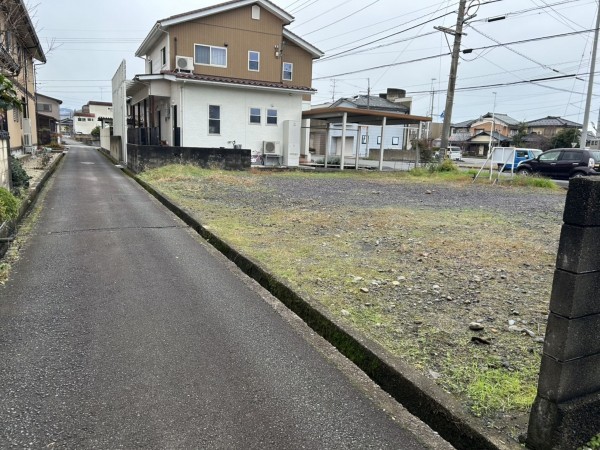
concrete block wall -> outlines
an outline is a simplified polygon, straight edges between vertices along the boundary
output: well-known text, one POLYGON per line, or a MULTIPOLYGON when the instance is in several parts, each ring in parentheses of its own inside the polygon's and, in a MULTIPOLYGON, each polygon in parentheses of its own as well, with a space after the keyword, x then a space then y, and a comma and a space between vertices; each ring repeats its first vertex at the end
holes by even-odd
POLYGON ((129 144, 127 146, 128 151, 127 164, 132 171, 138 173, 144 170, 155 168, 170 164, 183 164, 187 163, 196 165, 206 168, 218 168, 228 170, 245 170, 250 168, 251 162, 251 151, 247 149, 217 148, 178 147, 162 146, 144 146, 129 144))
POLYGON ((566 202, 550 305, 550 311, 540 372, 537 396, 531 412, 526 446, 533 449, 572 449, 580 447, 600 432, 600 250, 600 178, 571 180, 566 202))

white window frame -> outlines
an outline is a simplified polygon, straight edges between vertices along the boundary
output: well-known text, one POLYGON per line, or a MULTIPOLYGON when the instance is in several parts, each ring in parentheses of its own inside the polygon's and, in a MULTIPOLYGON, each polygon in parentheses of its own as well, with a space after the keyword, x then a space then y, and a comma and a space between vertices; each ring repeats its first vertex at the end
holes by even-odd
POLYGON ((278 126, 278 110, 274 108, 268 108, 266 112, 266 125, 269 126, 278 126), (269 123, 269 118, 271 118, 274 117, 275 119, 275 123, 269 123), (274 116, 269 114, 272 111, 276 112, 274 116))
POLYGON ((282 67, 282 79, 285 81, 292 81, 293 79, 293 63, 287 62, 283 62, 282 67), (289 65, 291 70, 287 71, 290 73, 290 77, 288 78, 285 77, 286 72, 285 67, 286 69, 286 65, 289 65))
POLYGON ((228 58, 228 51, 227 47, 214 46, 203 44, 194 44, 194 65, 201 65, 214 67, 227 68, 228 58), (210 61, 207 65, 206 63, 201 63, 196 60, 196 47, 205 47, 209 49, 209 55, 210 61), (225 65, 215 64, 212 63, 212 56, 213 49, 224 50, 225 54, 225 65))
POLYGON ((215 105, 209 104, 207 114, 208 112, 208 134, 213 136, 217 136, 221 135, 221 118, 222 106, 220 105, 215 105), (219 124, 219 132, 217 133, 211 133, 210 128, 211 128, 210 124, 211 120, 218 120, 219 124), (211 107, 218 107, 219 109, 219 115, 218 119, 211 118, 210 115, 210 111, 211 107))
POLYGON ((258 107, 250 107, 249 110, 249 124, 252 125, 261 125, 262 123, 262 109, 258 107), (252 121, 252 117, 258 117, 258 122, 254 122, 252 121), (253 115, 253 110, 258 110, 258 115, 254 114, 253 115))
POLYGON ((248 51, 248 69, 249 71, 258 72, 260 71, 260 52, 256 51, 248 51), (251 62, 255 62, 257 63, 257 69, 252 69, 251 66, 251 62), (252 53, 257 55, 257 59, 258 60, 254 61, 251 58, 252 53))

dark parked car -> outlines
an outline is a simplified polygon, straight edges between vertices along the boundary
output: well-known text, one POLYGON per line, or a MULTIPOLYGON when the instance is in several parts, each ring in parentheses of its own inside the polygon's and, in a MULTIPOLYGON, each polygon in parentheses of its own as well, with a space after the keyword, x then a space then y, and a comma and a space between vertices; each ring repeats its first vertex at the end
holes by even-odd
POLYGON ((546 151, 535 158, 523 161, 519 165, 517 169, 517 173, 523 175, 539 174, 546 177, 555 178, 570 178, 595 175, 600 175, 600 150, 596 150, 565 148, 559 148, 546 151))

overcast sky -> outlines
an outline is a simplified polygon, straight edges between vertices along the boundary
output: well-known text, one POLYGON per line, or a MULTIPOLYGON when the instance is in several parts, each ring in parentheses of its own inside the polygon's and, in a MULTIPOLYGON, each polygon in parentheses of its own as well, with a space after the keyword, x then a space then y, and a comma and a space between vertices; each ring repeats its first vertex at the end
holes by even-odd
MULTIPOLYGON (((488 0, 472 0, 470 12, 477 15, 470 19, 461 49, 474 49, 472 53, 462 55, 458 71, 457 88, 470 88, 456 92, 452 121, 457 122, 477 117, 493 110, 496 96, 495 112, 507 114, 518 120, 531 120, 552 115, 582 123, 594 33, 581 31, 594 29, 598 5, 596 0, 488 0), (522 82, 549 77, 564 78, 532 83, 522 82), (533 42, 509 45, 498 45, 535 38, 533 42), (575 34, 551 39, 537 39, 565 33, 575 34), (506 15, 504 20, 488 22, 487 18, 506 15)), ((374 96, 390 87, 405 89, 413 99, 413 114, 426 115, 430 108, 432 82, 436 92, 434 98, 434 120, 444 109, 450 62, 449 52, 453 37, 434 30, 434 26, 455 27, 458 2, 445 0, 272 0, 296 18, 289 29, 326 53, 325 57, 313 65, 314 86, 318 91, 312 103, 321 103, 340 97, 366 93, 369 85, 374 96), (338 57, 334 55, 354 48, 338 57)), ((157 20, 176 14, 221 3, 209 0, 105 0, 101 2, 74 0, 40 0, 30 11, 44 49, 53 48, 47 55, 48 63, 38 67, 38 92, 63 100, 63 107, 79 109, 90 100, 111 101, 110 80, 123 59, 127 60, 128 79, 143 71, 143 61, 133 54, 157 20)), ((597 123, 600 105, 600 79, 598 75, 590 120, 597 123)))

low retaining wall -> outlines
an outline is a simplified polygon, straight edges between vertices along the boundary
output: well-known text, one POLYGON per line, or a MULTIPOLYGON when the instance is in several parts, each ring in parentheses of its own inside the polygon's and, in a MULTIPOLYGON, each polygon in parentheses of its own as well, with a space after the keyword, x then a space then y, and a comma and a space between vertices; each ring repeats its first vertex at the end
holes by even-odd
POLYGON ((246 149, 218 148, 177 147, 163 146, 144 146, 132 144, 128 144, 127 149, 128 153, 127 158, 127 164, 129 169, 136 173, 170 164, 183 164, 188 163, 207 168, 218 168, 228 170, 245 170, 250 168, 251 151, 246 149))
POLYGON ((11 242, 3 240, 10 237, 14 232, 17 226, 33 204, 42 188, 51 175, 53 174, 64 155, 62 152, 53 162, 46 172, 39 181, 29 188, 27 198, 23 200, 20 207, 18 216, 15 220, 2 223, 0 223, 0 250, 0 257, 3 257, 11 242))

